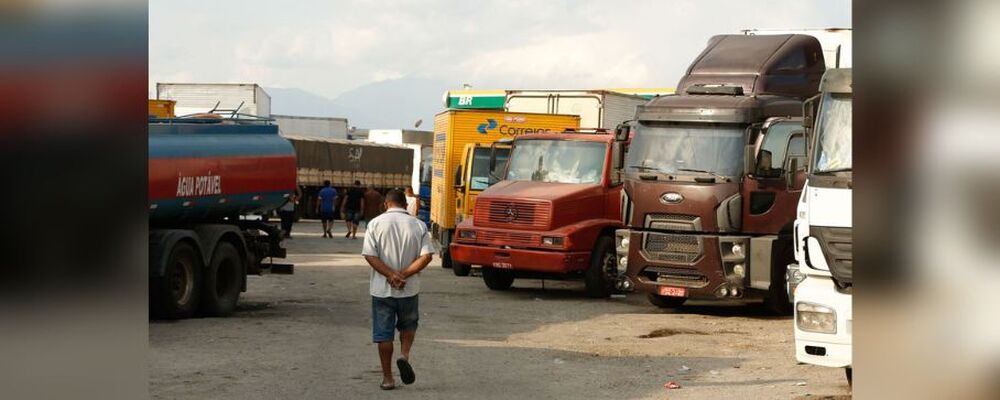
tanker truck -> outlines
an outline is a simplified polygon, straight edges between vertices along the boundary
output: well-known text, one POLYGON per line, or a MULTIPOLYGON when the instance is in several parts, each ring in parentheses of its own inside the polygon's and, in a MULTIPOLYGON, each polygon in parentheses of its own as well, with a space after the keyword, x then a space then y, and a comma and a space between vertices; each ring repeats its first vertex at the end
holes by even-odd
MULTIPOLYGON (((226 316, 233 312, 241 292, 247 290, 246 274, 259 274, 277 265, 261 262, 270 257, 284 258, 280 231, 272 225, 241 217, 253 213, 267 213, 285 203, 296 186, 296 158, 292 145, 278 134, 277 126, 266 119, 227 118, 205 115, 200 118, 149 118, 148 145, 149 285, 150 314, 156 318, 177 319, 195 316, 226 316)), ((290 272, 290 266, 284 264, 281 272, 290 272)))

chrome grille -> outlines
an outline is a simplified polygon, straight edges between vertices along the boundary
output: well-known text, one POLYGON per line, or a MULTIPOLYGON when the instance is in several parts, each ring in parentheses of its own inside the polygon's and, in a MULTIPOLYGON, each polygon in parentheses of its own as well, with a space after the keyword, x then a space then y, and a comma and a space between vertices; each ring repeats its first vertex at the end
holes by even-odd
POLYGON ((479 199, 474 212, 474 223, 478 226, 490 227, 489 226, 509 228, 530 229, 538 230, 547 229, 551 218, 551 208, 547 203, 539 202, 506 200, 484 199, 479 199))
POLYGON ((701 218, 694 215, 662 213, 651 213, 646 214, 645 225, 647 228, 664 230, 687 231, 700 231, 702 227, 701 218))

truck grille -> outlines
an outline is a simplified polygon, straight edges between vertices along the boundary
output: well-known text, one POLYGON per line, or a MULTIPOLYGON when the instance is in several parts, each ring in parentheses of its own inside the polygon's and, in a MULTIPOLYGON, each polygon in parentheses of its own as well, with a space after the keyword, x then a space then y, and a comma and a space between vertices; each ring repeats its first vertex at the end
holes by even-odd
POLYGON ((648 257, 654 260, 681 263, 692 263, 698 259, 703 253, 703 243, 700 237, 692 235, 683 235, 650 233, 646 233, 643 245, 643 249, 646 253, 648 257))
POLYGON ((474 212, 474 223, 478 226, 490 227, 489 226, 509 228, 540 230, 547 229, 551 218, 551 208, 547 203, 539 202, 483 199, 479 199, 474 212))
POLYGON ((541 240, 539 235, 535 235, 523 233, 486 231, 480 230, 477 234, 477 242, 481 244, 495 245, 500 246, 505 245, 509 246, 526 247, 537 246, 541 240))
POLYGON ((831 273, 834 279, 843 284, 852 284, 853 240, 852 229, 848 227, 828 227, 810 226, 810 235, 815 236, 818 240, 822 249, 831 273))
POLYGON ((644 269, 644 273, 650 281, 688 287, 704 287, 708 282, 708 278, 703 274, 697 270, 692 269, 671 267, 649 266, 644 269))
POLYGON ((646 214, 645 227, 652 229, 684 231, 701 231, 702 226, 700 217, 694 215, 680 214, 655 213, 646 214))

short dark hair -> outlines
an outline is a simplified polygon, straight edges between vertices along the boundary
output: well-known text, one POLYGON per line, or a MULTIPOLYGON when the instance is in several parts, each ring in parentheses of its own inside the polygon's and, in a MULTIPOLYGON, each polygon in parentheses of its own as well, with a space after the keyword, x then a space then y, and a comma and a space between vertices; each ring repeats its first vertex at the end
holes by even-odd
POLYGON ((324 180, 323 183, 325 187, 327 187, 331 186, 331 181, 329 180, 324 180))
POLYGON ((362 183, 358 180, 355 180, 354 183, 355 186, 360 186, 361 184, 362 183))
POLYGON ((385 201, 394 205, 404 208, 407 206, 407 202, 405 194, 401 191, 397 189, 392 189, 386 193, 385 197, 385 201))

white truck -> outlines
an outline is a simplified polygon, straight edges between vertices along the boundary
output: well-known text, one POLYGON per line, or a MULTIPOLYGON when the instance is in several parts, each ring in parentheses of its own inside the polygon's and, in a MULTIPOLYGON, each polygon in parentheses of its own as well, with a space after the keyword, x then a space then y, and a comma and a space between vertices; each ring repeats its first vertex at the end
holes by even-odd
POLYGON ((819 29, 745 29, 741 32, 746 35, 768 35, 791 34, 803 34, 812 36, 818 39, 822 47, 827 68, 852 68, 852 28, 821 28, 819 29))
POLYGON ((348 139, 349 123, 346 118, 281 115, 274 114, 270 116, 275 119, 275 123, 279 128, 279 133, 283 136, 312 137, 335 139, 340 139, 344 140, 348 139))
POLYGON ((156 99, 161 100, 176 100, 175 114, 179 116, 223 110, 264 117, 271 117, 271 98, 261 86, 251 83, 156 83, 156 99))
POLYGON ((799 201, 794 229, 796 264, 789 265, 787 279, 789 294, 794 300, 795 321, 794 326, 796 357, 799 362, 830 367, 844 368, 848 382, 852 383, 852 294, 853 290, 852 267, 852 69, 829 69, 824 75, 820 85, 820 94, 808 101, 805 106, 803 123, 810 141, 806 183, 799 201))
POLYGON ((368 134, 367 141, 372 143, 397 145, 413 149, 413 173, 411 181, 411 186, 415 193, 420 193, 421 177, 422 173, 425 169, 424 161, 430 159, 433 145, 433 132, 429 131, 402 129, 369 129, 368 134))

